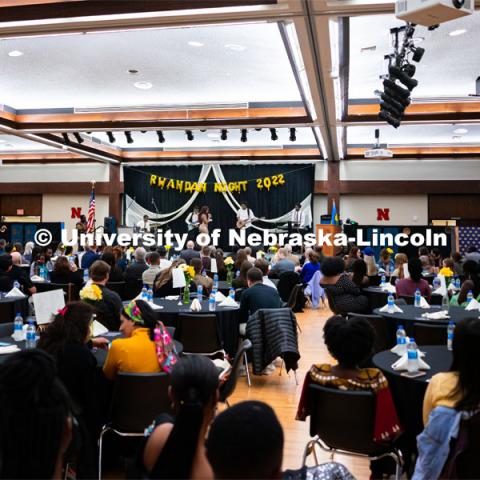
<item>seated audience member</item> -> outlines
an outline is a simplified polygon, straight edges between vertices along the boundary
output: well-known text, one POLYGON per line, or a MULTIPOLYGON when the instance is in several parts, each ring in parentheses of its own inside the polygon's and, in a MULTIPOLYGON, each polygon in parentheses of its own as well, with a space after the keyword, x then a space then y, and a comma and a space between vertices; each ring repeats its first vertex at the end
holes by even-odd
POLYGON ((195 478, 202 479, 213 478, 213 473, 205 453, 205 439, 209 426, 215 415, 216 406, 218 399, 218 372, 213 362, 205 356, 189 355, 180 359, 171 372, 169 394, 172 401, 173 415, 161 414, 147 431, 148 435, 143 451, 142 462, 147 478, 154 479, 191 479, 195 478))
POLYGON ((53 264, 51 260, 52 253, 52 249, 48 248, 42 249, 38 247, 35 247, 32 254, 32 261, 30 267, 30 277, 35 276, 33 275, 38 275, 40 267, 46 267, 49 273, 53 270, 53 264))
POLYGON ((147 251, 142 247, 138 247, 134 253, 134 261, 129 264, 126 269, 124 274, 124 278, 126 282, 134 282, 142 279, 142 273, 149 268, 145 260, 147 251))
POLYGON ((363 250, 363 258, 365 262, 367 265, 367 276, 374 276, 378 274, 378 270, 375 259, 375 255, 373 249, 370 247, 368 247, 363 250))
POLYGON ((147 260, 148 267, 142 274, 142 280, 143 284, 148 285, 146 286, 152 287, 155 279, 162 269, 160 265, 160 253, 156 252, 150 252, 147 256, 146 260, 147 260))
POLYGON ((300 276, 301 280, 304 284, 308 283, 312 278, 316 271, 320 271, 320 263, 317 254, 313 250, 308 253, 308 262, 305 262, 300 272, 300 276))
MULTIPOLYGON (((310 407, 309 388, 311 383, 342 390, 350 390, 371 391, 375 393, 377 398, 374 430, 375 434, 374 440, 381 444, 394 440, 400 434, 401 429, 386 378, 380 370, 375 368, 360 368, 359 366, 367 361, 372 356, 375 337, 375 332, 367 320, 360 318, 347 319, 341 316, 334 316, 328 319, 324 327, 324 340, 330 354, 338 363, 334 365, 328 364, 314 364, 306 375, 297 412, 297 420, 305 420, 311 413, 310 407)), ((372 461, 371 468, 375 478, 382 478, 376 476, 381 465, 372 461)))
POLYGON ((408 262, 408 266, 410 277, 399 280, 396 284, 396 294, 399 296, 414 296, 417 289, 419 289, 422 296, 429 300, 431 292, 430 286, 428 282, 422 278, 422 265, 419 258, 411 258, 408 262))
POLYGON ((283 273, 287 271, 295 271, 295 263, 287 257, 287 252, 285 248, 280 248, 276 254, 276 262, 271 268, 269 274, 269 278, 278 278, 283 273))
POLYGON ((478 263, 480 263, 480 253, 475 245, 470 245, 467 249, 467 251, 465 255, 465 260, 472 260, 478 263))
POLYGON ((332 295, 335 305, 339 312, 346 313, 350 312, 365 313, 369 311, 369 305, 367 297, 361 294, 360 288, 350 280, 344 270, 344 262, 342 258, 338 257, 326 257, 322 264, 321 270, 324 276, 321 281, 321 286, 332 295))
POLYGON ((236 253, 235 257, 234 270, 239 272, 243 263, 243 262, 248 261, 247 256, 245 249, 239 249, 236 253))
POLYGON ((395 270, 393 271, 392 276, 402 279, 404 278, 404 264, 408 264, 408 258, 406 254, 402 253, 397 253, 395 256, 395 270))
POLYGON ((191 240, 189 240, 186 245, 186 249, 181 252, 180 254, 180 258, 184 260, 187 265, 190 265, 190 262, 192 258, 200 258, 200 252, 194 249, 195 247, 195 243, 191 240))
POLYGON ((72 406, 68 393, 58 378, 54 359, 45 352, 38 349, 20 351, 6 358, 0 370, 0 429, 4 438, 0 445, 0 477, 12 479, 63 479, 64 456, 72 440, 73 423, 72 406))
POLYGON ((202 265, 202 270, 209 271, 210 271, 211 267, 211 247, 209 246, 204 246, 201 251, 200 253, 200 257, 202 265))
POLYGON ((32 258, 32 251, 34 247, 34 243, 30 241, 28 242, 26 242, 25 247, 23 254, 23 258, 24 262, 25 263, 29 264, 31 262, 32 258))
POLYGON ((192 258, 190 265, 195 269, 195 275, 192 280, 196 287, 198 288, 199 285, 202 285, 203 289, 203 295, 208 298, 212 290, 213 285, 213 281, 210 277, 202 275, 203 266, 201 259, 197 258, 192 258))
POLYGON ((246 401, 238 403, 227 409, 215 418, 210 429, 206 445, 206 454, 213 471, 215 479, 282 479, 282 468, 284 436, 282 427, 273 409, 265 403, 257 401, 246 401))
POLYGON ((239 276, 235 278, 232 282, 232 287, 235 289, 248 288, 247 275, 248 270, 254 266, 248 261, 246 259, 242 264, 240 268, 240 272, 239 276))
POLYGON ((454 260, 454 265, 453 269, 455 275, 463 276, 464 275, 463 266, 463 258, 462 256, 459 252, 455 252, 452 256, 453 262, 454 260))
POLYGON ((467 297, 469 292, 471 291, 473 295, 473 298, 480 299, 480 265, 475 262, 467 261, 465 265, 465 268, 468 273, 468 279, 464 281, 459 292, 457 294, 453 295, 449 303, 454 306, 459 306, 464 308, 468 305, 468 301, 467 297))
POLYGON ((123 277, 123 272, 117 264, 115 256, 113 252, 104 251, 101 256, 101 260, 107 263, 110 267, 109 282, 122 282, 124 278, 123 277))
POLYGON ((215 252, 214 258, 215 258, 217 266, 217 273, 220 281, 221 280, 226 280, 227 272, 224 261, 224 254, 223 250, 217 248, 215 252))
MULTIPOLYGON (((423 479, 444 478, 441 473, 449 454, 451 438, 458 436, 459 420, 462 415, 467 416, 479 411, 480 405, 480 370, 478 360, 478 346, 480 342, 480 319, 472 317, 462 320, 456 324, 452 347, 453 361, 449 372, 438 373, 431 378, 425 394, 423 406, 423 421, 426 429, 417 437, 418 457, 413 478, 417 480, 423 479)), ((476 448, 471 443, 468 448, 476 448)), ((458 461, 461 462, 461 454, 458 461)), ((455 478, 465 478, 460 476, 455 478)))
POLYGON ((0 256, 0 291, 7 292, 13 288, 15 280, 17 281, 23 289, 24 294, 32 294, 36 293, 36 289, 27 274, 20 267, 13 265, 12 256, 7 254, 5 254, 0 256))
POLYGON ((349 253, 346 259, 345 260, 345 271, 347 272, 351 272, 352 266, 354 261, 360 258, 360 249, 356 246, 352 246, 349 251, 349 253))
POLYGON ((277 290, 275 283, 271 282, 273 281, 268 278, 268 267, 269 269, 268 263, 265 261, 267 260, 259 259, 254 262, 254 267, 255 267, 261 270, 263 277, 262 283, 267 286, 271 287, 277 290))
POLYGON ((96 248, 94 245, 90 245, 86 244, 84 248, 85 248, 85 252, 83 254, 81 258, 81 268, 85 269, 89 269, 92 264, 96 261, 100 259, 100 255, 96 253, 96 248))
POLYGON ((263 284, 263 276, 262 271, 254 267, 248 270, 247 275, 247 280, 248 288, 242 292, 240 299, 240 323, 246 323, 250 315, 254 314, 257 310, 265 308, 281 308, 283 303, 276 290, 268 286, 263 284))
POLYGON ((124 247, 119 246, 115 246, 112 253, 114 254, 117 265, 120 269, 123 273, 128 265, 128 261, 126 258, 125 254, 124 247))
POLYGON ((252 249, 248 246, 244 248, 247 258, 247 262, 248 260, 251 264, 255 264, 254 263, 256 259, 252 256, 252 249))
POLYGON ((350 274, 350 278, 352 282, 360 288, 369 287, 369 279, 367 275, 367 266, 364 260, 358 257, 352 264, 352 270, 350 274))
POLYGON ((70 263, 66 256, 59 256, 56 261, 54 268, 50 275, 50 279, 52 283, 65 284, 71 283, 80 286, 83 284, 83 276, 81 272, 77 269, 76 265, 70 263))
MULTIPOLYGON (((92 264, 89 270, 89 275, 93 285, 99 288, 101 298, 91 303, 98 316, 97 320, 107 328, 112 331, 118 331, 120 324, 120 313, 123 305, 120 296, 115 292, 105 287, 109 280, 109 275, 110 267, 103 260, 98 260, 92 264)), ((88 291, 91 286, 86 286, 80 293, 80 298, 83 299, 82 292, 88 291)))
POLYGON ((185 263, 184 259, 180 259, 173 261, 170 267, 161 271, 156 277, 153 284, 153 291, 154 297, 161 298, 174 295, 179 295, 181 289, 177 288, 173 288, 173 276, 172 271, 180 265, 185 263))
POLYGON ((452 258, 444 258, 442 262, 442 267, 438 273, 446 277, 452 277, 454 274, 454 262, 452 258))
POLYGON ((105 376, 110 380, 114 380, 119 372, 142 373, 153 373, 170 370, 176 360, 176 355, 171 353, 173 346, 171 339, 168 335, 168 343, 164 346, 163 342, 156 343, 154 331, 158 323, 152 310, 146 301, 138 300, 133 300, 121 311, 121 320, 120 331, 125 337, 113 341, 109 350, 103 369, 105 376), (170 354, 166 363, 163 358, 164 353, 170 354))
POLYGON ((440 251, 437 247, 433 247, 430 256, 432 263, 433 267, 440 269, 442 266, 442 261, 443 259, 440 251))
POLYGON ((160 246, 157 250, 158 253, 160 258, 159 264, 160 266, 161 271, 162 270, 171 266, 172 262, 171 260, 167 259, 167 250, 164 246, 160 246))
POLYGON ((385 248, 381 250, 380 255, 379 262, 377 266, 380 273, 384 273, 387 275, 391 275, 394 270, 394 263, 391 257, 391 255, 393 252, 391 248, 385 248))
POLYGON ((7 243, 5 239, 0 239, 0 255, 3 255, 7 253, 5 249, 7 243))
POLYGON ((296 268, 297 267, 300 266, 300 260, 298 256, 292 253, 292 247, 290 244, 286 244, 284 247, 284 248, 286 252, 286 258, 294 263, 296 268))
POLYGON ((434 273, 434 268, 431 261, 430 257, 425 255, 423 255, 419 257, 419 258, 422 268, 422 275, 426 275, 434 273))

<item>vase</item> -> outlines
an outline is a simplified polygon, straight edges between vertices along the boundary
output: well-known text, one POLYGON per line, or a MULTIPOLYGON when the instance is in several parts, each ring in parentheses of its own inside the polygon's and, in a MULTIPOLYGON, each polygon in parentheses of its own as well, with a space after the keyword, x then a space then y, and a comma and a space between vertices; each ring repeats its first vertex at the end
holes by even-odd
POLYGON ((233 279, 233 270, 228 270, 227 274, 227 278, 226 280, 229 285, 232 285, 233 279))
POLYGON ((190 302, 190 290, 188 286, 187 285, 184 289, 183 294, 183 303, 185 304, 189 304, 190 302))

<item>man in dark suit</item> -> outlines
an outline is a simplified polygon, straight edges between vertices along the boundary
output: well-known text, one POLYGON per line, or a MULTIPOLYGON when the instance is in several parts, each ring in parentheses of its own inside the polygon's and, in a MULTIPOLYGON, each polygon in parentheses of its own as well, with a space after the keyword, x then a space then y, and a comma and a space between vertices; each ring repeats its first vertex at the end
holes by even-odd
POLYGON ((85 249, 86 250, 81 259, 81 268, 86 269, 88 270, 90 267, 95 261, 100 259, 100 254, 99 256, 96 252, 96 246, 87 245, 86 244, 85 249))
POLYGON ((194 249, 195 243, 191 240, 187 242, 186 246, 187 248, 180 253, 180 258, 184 259, 187 265, 190 265, 190 262, 192 258, 200 258, 200 252, 199 252, 194 249))
POLYGON ((142 247, 138 247, 134 253, 134 261, 128 265, 125 271, 124 276, 126 282, 134 282, 142 279, 143 272, 149 268, 146 262, 146 250, 142 247))
POLYGON ((260 269, 253 267, 247 271, 247 283, 249 288, 242 292, 240 299, 240 323, 246 324, 248 317, 256 312, 257 310, 267 308, 281 308, 283 303, 276 289, 275 289, 263 284, 263 274, 260 269))

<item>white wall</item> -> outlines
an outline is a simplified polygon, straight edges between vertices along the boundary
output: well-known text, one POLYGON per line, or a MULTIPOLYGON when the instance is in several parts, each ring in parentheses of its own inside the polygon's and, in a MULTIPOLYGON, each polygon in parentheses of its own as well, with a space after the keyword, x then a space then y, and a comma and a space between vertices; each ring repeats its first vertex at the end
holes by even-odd
POLYGON ((327 180, 328 178, 328 173, 327 162, 325 161, 322 161, 315 163, 315 180, 327 180))
POLYGON ((328 198, 326 194, 315 194, 313 198, 313 225, 320 223, 320 216, 328 213, 327 209, 328 203, 328 198))
POLYGON ((30 183, 37 182, 72 182, 109 181, 109 165, 101 163, 79 163, 77 164, 35 164, 13 165, 4 165, 0 166, 0 183, 13 183, 26 182, 30 183))
POLYGON ((437 160, 387 160, 389 161, 362 160, 340 161, 340 179, 343 180, 418 180, 480 180, 480 160, 447 159, 437 160))
POLYGON ((428 195, 377 195, 373 196, 363 195, 341 195, 340 210, 342 219, 350 218, 363 225, 428 225, 428 195), (385 209, 389 208, 389 221, 384 220, 380 221, 377 220, 377 208, 385 209))
MULTIPOLYGON (((81 213, 87 216, 89 205, 89 195, 43 194, 42 217, 42 222, 65 222, 66 229, 73 229, 78 220, 77 218, 71 219, 71 209, 81 207, 81 213)), ((109 206, 108 195, 96 195, 96 215, 97 226, 103 225, 105 216, 108 216, 109 206)))

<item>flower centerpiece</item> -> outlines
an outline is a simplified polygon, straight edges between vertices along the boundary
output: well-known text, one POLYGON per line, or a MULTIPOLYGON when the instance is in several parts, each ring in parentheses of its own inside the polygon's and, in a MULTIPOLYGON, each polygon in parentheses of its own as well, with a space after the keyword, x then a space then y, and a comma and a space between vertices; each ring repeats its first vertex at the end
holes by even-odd
POLYGON ((225 259, 224 264, 227 269, 227 283, 230 285, 232 285, 233 279, 233 270, 234 262, 233 258, 229 256, 225 259))
POLYGON ((102 292, 99 286, 95 284, 91 284, 84 287, 80 292, 80 299, 84 302, 93 305, 102 300, 103 296, 102 292))
POLYGON ((184 264, 182 264, 178 267, 183 271, 185 278, 185 282, 186 284, 184 288, 183 297, 183 303, 185 304, 189 304, 190 302, 190 289, 189 287, 192 280, 195 275, 195 271, 193 266, 191 266, 184 264))
POLYGON ((169 254, 170 250, 172 247, 172 245, 165 245, 165 248, 167 252, 166 258, 168 259, 169 258, 169 254))

